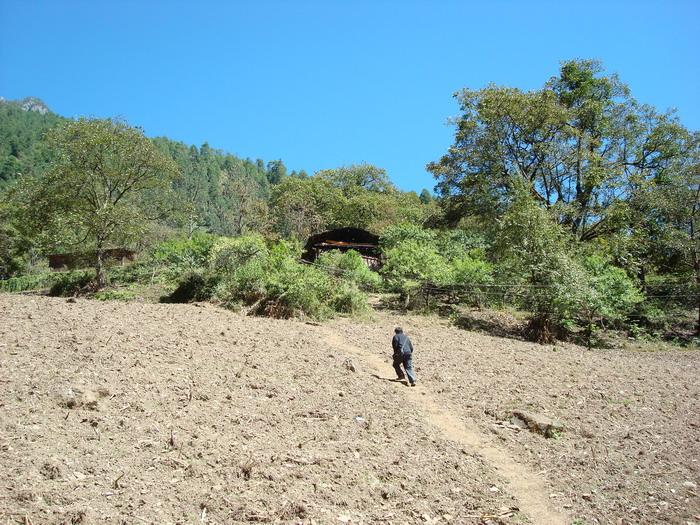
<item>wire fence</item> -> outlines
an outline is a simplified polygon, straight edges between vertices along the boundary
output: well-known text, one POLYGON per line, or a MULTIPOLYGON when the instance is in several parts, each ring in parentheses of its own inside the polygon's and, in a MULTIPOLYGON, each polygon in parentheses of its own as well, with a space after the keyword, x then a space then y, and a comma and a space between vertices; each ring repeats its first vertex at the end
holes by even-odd
MULTIPOLYGON (((427 304, 433 301, 448 303, 472 303, 480 307, 486 303, 519 308, 526 307, 535 290, 547 290, 558 286, 554 284, 507 283, 482 283, 439 285, 427 280, 417 280, 411 294, 418 297, 420 302, 427 304)), ((673 303, 689 308, 700 304, 700 291, 694 283, 689 286, 675 282, 646 284, 640 287, 645 302, 655 302, 667 307, 673 303), (663 290, 672 293, 657 293, 663 290), (686 289, 681 293, 682 288, 686 289)), ((301 259, 302 263, 315 267, 332 274, 340 279, 352 281, 353 271, 301 259)), ((649 315, 631 314, 624 315, 628 320, 640 320, 647 319, 649 315)), ((538 309, 538 313, 555 315, 557 312, 538 309)), ((582 302, 581 307, 586 307, 582 302)))

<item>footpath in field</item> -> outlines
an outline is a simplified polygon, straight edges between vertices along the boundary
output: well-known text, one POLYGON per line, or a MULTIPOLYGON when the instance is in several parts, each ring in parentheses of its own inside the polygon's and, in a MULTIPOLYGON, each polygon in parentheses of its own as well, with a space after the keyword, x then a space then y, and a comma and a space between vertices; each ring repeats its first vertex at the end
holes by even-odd
MULTIPOLYGON (((412 408, 431 425, 437 428, 445 437, 466 447, 480 456, 495 469, 508 483, 509 490, 519 503, 520 511, 534 523, 545 525, 563 525, 570 522, 569 518, 552 507, 544 483, 524 465, 515 461, 507 451, 497 446, 474 426, 468 426, 455 416, 453 411, 445 406, 431 394, 422 384, 416 388, 405 389, 405 395, 410 406, 406 407, 405 412, 412 412, 412 408)), ((350 352, 360 360, 371 372, 375 377, 379 377, 389 369, 387 362, 355 345, 349 345, 335 333, 329 333, 325 340, 333 347, 350 352)))
POLYGON ((700 353, 696 351, 588 350, 571 345, 544 346, 460 330, 443 319, 378 312, 369 320, 337 319, 320 324, 246 316, 207 304, 191 305, 106 302, 0 294, 0 473, 0 523, 41 524, 97 523, 220 524, 262 522, 318 524, 421 523, 427 524, 516 525, 543 523, 700 524, 700 428, 696 419, 700 404, 700 353), (391 334, 395 323, 402 324, 414 343, 419 386, 412 389, 390 381, 391 334), (525 409, 562 421, 566 429, 553 439, 504 425, 514 409, 525 409))

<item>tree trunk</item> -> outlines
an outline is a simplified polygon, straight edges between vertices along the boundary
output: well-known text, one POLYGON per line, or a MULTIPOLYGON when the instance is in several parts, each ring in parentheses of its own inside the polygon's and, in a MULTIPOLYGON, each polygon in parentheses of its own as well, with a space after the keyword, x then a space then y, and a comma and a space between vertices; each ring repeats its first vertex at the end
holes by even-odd
POLYGON ((104 268, 104 249, 100 243, 96 250, 96 286, 98 290, 104 288, 106 284, 106 278, 104 268))

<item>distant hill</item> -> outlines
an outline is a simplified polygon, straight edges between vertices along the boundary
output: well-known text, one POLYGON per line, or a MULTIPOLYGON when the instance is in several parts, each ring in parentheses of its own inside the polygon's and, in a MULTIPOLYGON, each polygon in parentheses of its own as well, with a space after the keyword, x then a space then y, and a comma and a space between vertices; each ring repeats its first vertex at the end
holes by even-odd
MULTIPOLYGON (((224 198, 226 182, 235 179, 244 179, 249 188, 262 199, 268 199, 270 185, 279 182, 286 174, 286 168, 281 160, 274 160, 266 163, 261 159, 243 159, 227 152, 212 148, 206 143, 199 147, 178 142, 165 137, 151 139, 161 151, 172 158, 179 166, 183 177, 175 189, 195 208, 201 226, 215 233, 229 234, 222 211, 227 205, 224 198)), ((39 174, 47 167, 51 160, 51 152, 42 140, 47 131, 68 119, 56 114, 39 98, 27 97, 20 100, 6 100, 0 96, 0 189, 21 176, 39 174)))
POLYGON ((21 175, 31 174, 42 170, 50 160, 50 153, 41 141, 44 133, 65 119, 52 112, 40 99, 33 97, 28 97, 17 101, 10 101, 0 98, 0 186, 12 180, 21 175))

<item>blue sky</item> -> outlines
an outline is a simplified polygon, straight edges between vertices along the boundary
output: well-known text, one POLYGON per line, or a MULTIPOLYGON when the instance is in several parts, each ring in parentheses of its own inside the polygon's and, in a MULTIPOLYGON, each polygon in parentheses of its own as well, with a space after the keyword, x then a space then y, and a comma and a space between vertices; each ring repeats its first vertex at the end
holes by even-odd
POLYGON ((0 95, 11 100, 31 95, 42 98, 55 112, 67 116, 119 116, 153 136, 162 135, 191 144, 208 144, 244 157, 283 160, 289 169, 312 171, 365 161, 384 168, 400 188, 418 190, 435 185, 424 164, 440 157, 452 143, 452 130, 445 122, 458 111, 451 94, 462 87, 481 88, 490 82, 532 90, 557 73, 559 61, 571 58, 598 58, 630 86, 635 97, 660 109, 675 107, 683 123, 693 129, 700 129, 700 1, 587 1, 583 2, 491 1, 476 2, 424 1, 188 1, 59 1, 45 2, 0 0, 0 95))

